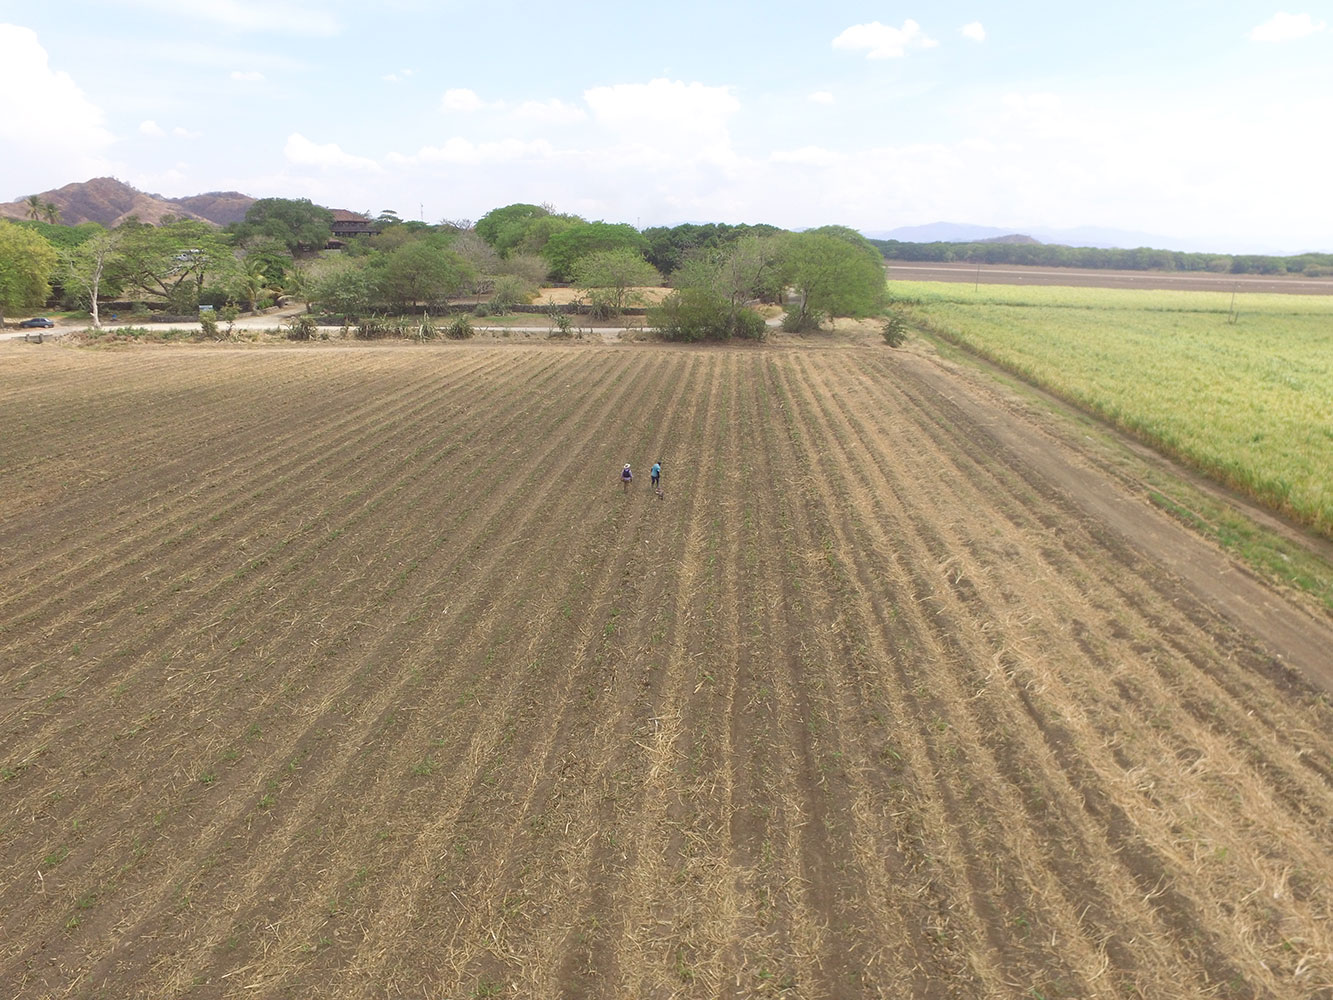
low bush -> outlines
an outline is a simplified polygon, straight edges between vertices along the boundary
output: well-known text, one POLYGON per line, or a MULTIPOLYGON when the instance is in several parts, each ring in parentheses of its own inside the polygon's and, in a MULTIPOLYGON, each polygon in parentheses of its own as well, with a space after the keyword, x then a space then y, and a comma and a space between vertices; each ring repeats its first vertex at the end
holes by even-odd
POLYGON ((308 315, 299 315, 292 318, 287 325, 286 332, 287 339, 297 341, 308 341, 313 339, 318 333, 317 323, 313 317, 308 315))
POLYGON ((895 311, 891 311, 885 317, 882 326, 882 335, 885 343, 894 348, 900 347, 906 341, 908 333, 908 325, 906 317, 895 311))
POLYGON ((818 331, 824 319, 823 313, 814 311, 803 314, 798 307, 793 306, 788 308, 784 314, 781 325, 782 331, 790 333, 806 333, 818 331))
POLYGON ((558 307, 553 306, 548 312, 549 327, 547 337, 564 339, 573 337, 574 332, 574 323, 568 314, 559 310, 558 307))
POLYGON ((469 318, 466 314, 460 314, 452 320, 446 329, 446 336, 454 340, 471 338, 474 334, 469 318))
POLYGON ((528 304, 535 293, 535 286, 517 275, 503 275, 496 278, 488 305, 496 314, 503 315, 507 313, 515 306, 528 304))
POLYGON ((657 334, 665 339, 679 342, 722 341, 735 337, 745 339, 764 340, 768 331, 764 318, 757 311, 747 308, 734 311, 726 298, 703 289, 683 288, 672 292, 659 305, 648 310, 647 323, 657 334))

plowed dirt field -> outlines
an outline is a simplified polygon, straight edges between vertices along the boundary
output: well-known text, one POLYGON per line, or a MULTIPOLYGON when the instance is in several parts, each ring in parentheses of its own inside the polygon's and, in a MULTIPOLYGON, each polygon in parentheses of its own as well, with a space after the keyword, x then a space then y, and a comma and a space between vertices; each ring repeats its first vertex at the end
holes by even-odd
POLYGON ((1333 711, 1321 689, 1333 647, 1329 622, 1267 589, 1179 529, 1093 460, 926 353, 870 345, 703 350, 632 346, 33 349, 0 349, 0 997, 591 997, 1328 998, 1333 992, 1333 711), (647 488, 648 465, 662 458, 664 499, 647 488), (616 479, 627 460, 637 473, 627 496, 616 479))

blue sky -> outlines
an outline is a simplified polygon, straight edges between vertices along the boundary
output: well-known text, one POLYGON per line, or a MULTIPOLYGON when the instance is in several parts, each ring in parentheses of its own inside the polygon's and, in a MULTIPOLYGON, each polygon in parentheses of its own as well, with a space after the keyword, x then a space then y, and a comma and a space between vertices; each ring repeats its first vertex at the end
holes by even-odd
POLYGON ((32 3, 0 0, 0 201, 106 174, 168 197, 232 188, 256 196, 307 197, 332 207, 397 211, 405 218, 474 218, 512 201, 541 202, 591 218, 646 226, 691 221, 768 222, 791 229, 837 222, 870 231, 942 221, 1022 228, 1109 227, 1163 235, 1163 244, 1236 251, 1333 250, 1333 0, 1218 3, 1126 0, 1110 6, 1047 2, 767 3, 572 4, 405 0, 115 0, 32 3))

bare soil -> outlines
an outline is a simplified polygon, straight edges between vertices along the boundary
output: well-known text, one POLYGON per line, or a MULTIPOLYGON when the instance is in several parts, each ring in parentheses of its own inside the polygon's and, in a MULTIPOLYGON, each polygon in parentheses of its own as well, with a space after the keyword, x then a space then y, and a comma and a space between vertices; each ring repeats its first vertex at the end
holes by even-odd
POLYGON ((0 796, 0 981, 12 997, 1273 997, 1333 998, 1333 736, 1330 618, 1247 577, 1215 550, 1165 519, 1095 456, 976 376, 929 354, 835 335, 727 350, 631 345, 345 345, 28 350, 0 343, 0 796), (662 500, 642 481, 657 458, 664 464, 662 500), (616 478, 633 461, 637 484, 625 496, 616 478))
POLYGON ((1127 271, 1093 269, 1059 268, 1006 264, 951 263, 888 261, 889 280, 936 281, 1016 285, 1034 284, 1085 287, 1231 292, 1310 294, 1333 294, 1333 278, 1308 278, 1297 275, 1262 275, 1201 272, 1127 271))

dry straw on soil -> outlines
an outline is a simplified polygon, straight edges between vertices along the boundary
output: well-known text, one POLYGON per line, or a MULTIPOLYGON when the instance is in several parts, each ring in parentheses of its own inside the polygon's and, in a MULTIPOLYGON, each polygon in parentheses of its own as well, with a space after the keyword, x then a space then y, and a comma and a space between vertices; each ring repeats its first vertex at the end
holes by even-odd
POLYGON ((1333 990, 1333 718, 1326 700, 1277 663, 1260 638, 1239 629, 1019 459, 922 372, 928 361, 881 348, 700 350, 442 345, 385 349, 6 353, 0 404, 12 429, 0 446, 0 763, 0 978, 13 996, 1154 997, 1321 997, 1333 990), (663 460, 666 501, 616 483, 621 462, 663 460))

